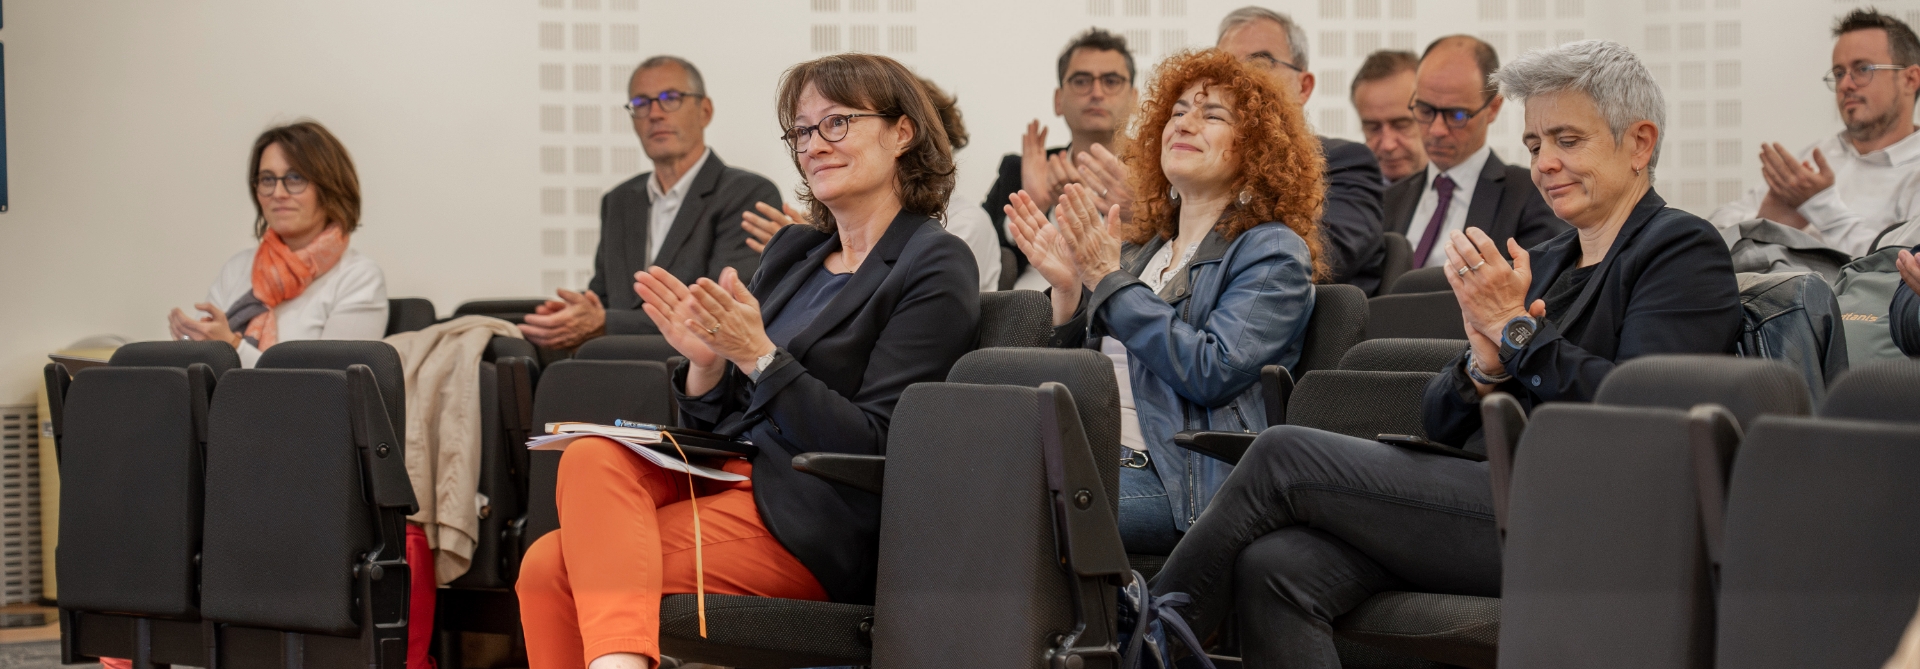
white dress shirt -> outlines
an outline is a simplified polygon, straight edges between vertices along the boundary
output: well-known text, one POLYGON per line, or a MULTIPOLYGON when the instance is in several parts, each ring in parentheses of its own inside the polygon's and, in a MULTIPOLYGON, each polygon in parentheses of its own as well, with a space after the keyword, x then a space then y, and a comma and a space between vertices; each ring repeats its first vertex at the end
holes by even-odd
POLYGON ((963 202, 956 198, 951 200, 946 213, 944 224, 947 231, 965 241, 975 257, 979 273, 979 287, 982 292, 997 291, 1001 270, 1001 250, 992 221, 983 207, 973 203, 963 202))
MULTIPOLYGON (((1129 353, 1121 341, 1113 337, 1104 337, 1101 346, 1101 351, 1113 361, 1118 386, 1122 425, 1121 443, 1124 447, 1137 451, 1146 451, 1146 446, 1134 399, 1129 370, 1129 353)), ((1169 241, 1160 248, 1143 269, 1140 280, 1157 294, 1175 271, 1184 271, 1193 258, 1200 244, 1196 242, 1188 245, 1177 263, 1173 262, 1172 255, 1173 244, 1169 241)))
MULTIPOLYGON (((279 341, 314 340, 381 340, 385 333, 389 308, 383 273, 371 258, 350 247, 331 270, 315 278, 300 295, 273 308, 279 341)), ((257 246, 236 254, 227 260, 204 300, 223 312, 252 290, 252 270, 257 246)), ((251 344, 243 341, 238 352, 244 367, 252 369, 262 353, 251 344)))
MULTIPOLYGON (((1809 222, 1806 232, 1833 248, 1857 256, 1869 252, 1869 246, 1886 228, 1912 220, 1920 211, 1920 131, 1883 149, 1861 155, 1842 133, 1821 140, 1798 155, 1799 159, 1810 164, 1812 150, 1818 148, 1833 171, 1835 184, 1810 198, 1796 210, 1809 222)), ((1763 182, 1739 199, 1721 206, 1708 219, 1722 229, 1756 218, 1768 189, 1763 182)))
MULTIPOLYGON (((1456 184, 1440 232, 1442 236, 1435 241, 1423 266, 1437 266, 1445 262, 1444 241, 1448 233, 1464 229, 1467 215, 1480 174, 1491 154, 1491 147, 1484 145, 1463 162, 1443 172, 1456 184)), ((1410 244, 1417 250, 1438 205, 1438 194, 1434 187, 1441 170, 1430 161, 1426 169, 1427 185, 1421 194, 1406 235, 1410 244)))
POLYGON ((663 192, 659 184, 658 172, 646 179, 647 187, 651 203, 649 226, 649 247, 646 265, 656 264, 656 260, 665 238, 670 230, 692 182, 712 155, 711 148, 706 148, 700 157, 679 179, 673 186, 663 192))

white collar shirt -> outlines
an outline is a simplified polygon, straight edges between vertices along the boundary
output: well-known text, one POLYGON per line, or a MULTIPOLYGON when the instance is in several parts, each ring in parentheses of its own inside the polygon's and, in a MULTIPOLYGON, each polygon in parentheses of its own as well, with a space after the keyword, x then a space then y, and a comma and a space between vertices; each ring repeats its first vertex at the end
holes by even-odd
MULTIPOLYGON (((1887 228, 1920 218, 1920 131, 1883 149, 1863 154, 1841 133, 1826 138, 1803 150, 1797 158, 1812 164, 1812 151, 1818 149, 1833 171, 1834 185, 1810 197, 1797 210, 1809 223, 1805 231, 1831 247, 1855 256, 1868 253, 1873 242, 1887 228)), ((1717 208, 1709 219, 1718 227, 1727 228, 1756 217, 1768 189, 1763 182, 1739 199, 1717 208)), ((1895 237, 1906 237, 1901 230, 1888 234, 1887 244, 1895 237)))
POLYGON ((712 155, 711 149, 707 148, 696 162, 684 173, 672 187, 662 191, 656 172, 645 180, 650 200, 648 265, 656 264, 658 255, 689 190, 694 180, 712 155))
MULTIPOLYGON (((1440 230, 1441 237, 1436 239, 1423 266, 1437 266, 1445 261, 1444 243, 1446 234, 1464 229, 1467 215, 1481 172, 1492 153, 1490 147, 1484 145, 1465 160, 1443 173, 1456 184, 1440 230)), ((1436 165, 1430 162, 1426 168, 1426 186, 1422 192, 1407 231, 1407 240, 1417 249, 1438 206, 1438 193, 1435 188, 1438 174, 1442 173, 1436 165)))

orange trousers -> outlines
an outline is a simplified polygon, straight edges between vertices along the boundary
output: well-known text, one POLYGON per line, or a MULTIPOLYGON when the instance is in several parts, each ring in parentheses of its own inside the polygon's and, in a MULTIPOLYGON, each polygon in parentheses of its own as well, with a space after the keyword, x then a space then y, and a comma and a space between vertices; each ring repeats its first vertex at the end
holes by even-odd
MULTIPOLYGON (((729 483, 700 478, 698 498, 689 502, 689 477, 660 468, 615 441, 595 437, 571 442, 561 460, 556 499, 562 528, 539 539, 527 552, 516 584, 531 669, 583 669, 593 659, 615 652, 645 655, 659 665, 659 603, 663 594, 694 594, 696 586, 693 515, 697 503, 704 557, 705 592, 824 601, 828 595, 809 570, 767 531, 757 512, 750 481, 729 483)), ((733 458, 724 469, 742 475, 751 474, 751 462, 733 458)))

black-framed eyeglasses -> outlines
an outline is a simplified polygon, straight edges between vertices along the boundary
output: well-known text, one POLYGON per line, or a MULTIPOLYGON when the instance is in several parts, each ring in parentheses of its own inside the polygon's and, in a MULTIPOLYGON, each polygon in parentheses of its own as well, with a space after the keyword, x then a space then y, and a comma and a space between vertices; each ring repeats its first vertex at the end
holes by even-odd
POLYGON ((1071 92, 1077 95, 1084 95, 1090 93, 1097 81, 1100 91, 1104 94, 1113 94, 1124 90, 1130 83, 1130 79, 1126 76, 1115 73, 1109 73, 1096 77, 1088 73, 1083 72, 1074 74, 1065 80, 1065 87, 1071 92))
POLYGON ((1879 70, 1903 70, 1910 66, 1887 64, 1856 63, 1850 67, 1838 66, 1831 69, 1822 79, 1830 90, 1836 91, 1841 80, 1850 76, 1856 86, 1864 87, 1871 84, 1875 72, 1879 70))
POLYGON ((284 185, 286 192, 290 195, 300 195, 306 191, 309 183, 304 176, 296 172, 290 172, 284 176, 277 177, 266 173, 257 176, 255 181, 257 194, 261 197, 271 197, 280 185, 284 185))
POLYGON ((1297 73, 1305 73, 1304 69, 1291 62, 1280 60, 1265 52, 1259 52, 1247 56, 1244 61, 1267 70, 1271 70, 1282 66, 1292 70, 1297 73))
POLYGON ((634 97, 624 106, 630 115, 636 117, 645 115, 648 111, 649 106, 657 103, 662 111, 670 112, 677 111, 688 98, 704 97, 703 94, 682 92, 675 90, 667 90, 653 97, 641 96, 634 97))
POLYGON ((1416 99, 1409 106, 1422 126, 1430 125, 1436 117, 1441 117, 1448 128, 1455 129, 1464 129, 1473 118, 1491 106, 1491 99, 1476 109, 1470 110, 1463 108, 1448 108, 1438 107, 1416 99))
POLYGON ((818 124, 807 126, 794 126, 780 137, 794 153, 802 153, 809 140, 809 136, 817 133, 822 140, 829 142, 838 142, 846 138, 853 120, 866 117, 895 118, 901 114, 865 113, 854 114, 834 114, 823 117, 818 124))

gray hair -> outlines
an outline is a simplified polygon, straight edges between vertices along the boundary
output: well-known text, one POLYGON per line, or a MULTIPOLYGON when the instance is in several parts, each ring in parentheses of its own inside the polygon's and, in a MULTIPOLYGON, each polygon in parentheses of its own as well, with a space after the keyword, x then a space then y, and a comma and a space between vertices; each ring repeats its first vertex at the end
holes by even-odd
POLYGON ((1304 30, 1288 15, 1258 6, 1249 5, 1235 10, 1226 15, 1220 23, 1216 41, 1224 37, 1232 30, 1259 20, 1273 21, 1284 29, 1288 37, 1290 56, 1293 65, 1304 71, 1309 70, 1307 37, 1304 30))
POLYGON ((1624 45, 1604 40, 1585 40, 1550 49, 1527 52, 1491 75, 1490 80, 1507 99, 1523 103, 1531 97, 1567 91, 1578 91, 1590 97, 1607 123, 1616 143, 1622 139, 1627 128, 1640 121, 1652 122, 1659 131, 1648 167, 1649 173, 1658 161, 1661 143, 1664 139, 1665 104, 1661 90, 1643 64, 1624 45))
POLYGON ((681 57, 670 55, 657 55, 648 58, 640 63, 629 77, 636 75, 641 71, 671 65, 676 65, 683 69, 688 75, 690 84, 694 90, 686 92, 701 95, 707 94, 704 79, 698 68, 689 61, 681 57))

